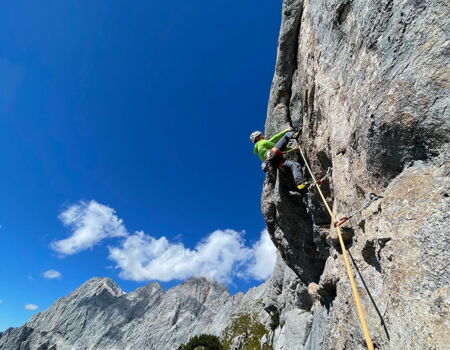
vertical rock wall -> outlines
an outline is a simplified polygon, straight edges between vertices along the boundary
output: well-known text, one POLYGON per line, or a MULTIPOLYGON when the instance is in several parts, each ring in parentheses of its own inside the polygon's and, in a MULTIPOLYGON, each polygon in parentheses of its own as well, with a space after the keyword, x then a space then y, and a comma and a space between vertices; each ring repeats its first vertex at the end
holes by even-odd
MULTIPOLYGON (((446 349, 450 343, 449 296, 450 175, 449 150, 450 128, 450 6, 448 1, 430 0, 371 1, 357 0, 284 0, 277 63, 270 96, 265 133, 271 135, 282 129, 303 127, 302 145, 317 178, 331 170, 330 182, 322 187, 337 217, 341 217, 362 208, 370 191, 382 196, 345 225, 345 234, 368 323, 376 347, 384 349, 446 349)), ((263 187, 262 209, 269 232, 284 261, 296 273, 288 282, 295 285, 297 317, 287 310, 280 315, 280 326, 273 334, 276 349, 364 349, 365 345, 340 251, 332 225, 315 190, 303 195, 295 192, 290 174, 280 171, 276 175, 268 176, 263 187), (304 330, 296 347, 292 347, 279 335, 288 331, 295 322, 304 330), (313 289, 313 282, 318 284, 317 294, 313 289)), ((267 300, 267 308, 274 313, 284 309, 272 298, 267 300)), ((289 286, 281 283, 278 296, 289 286)), ((289 155, 299 161, 298 155, 289 155)))

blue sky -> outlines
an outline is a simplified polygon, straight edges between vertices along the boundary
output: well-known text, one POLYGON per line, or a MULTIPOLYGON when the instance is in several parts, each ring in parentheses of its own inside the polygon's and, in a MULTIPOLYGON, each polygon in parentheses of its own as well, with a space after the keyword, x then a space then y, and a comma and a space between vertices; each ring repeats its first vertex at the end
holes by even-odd
POLYGON ((0 274, 0 330, 23 324, 34 313, 45 309, 58 298, 67 294, 92 276, 109 276, 128 292, 154 279, 160 279, 166 289, 191 273, 202 273, 226 282, 233 293, 260 283, 246 258, 262 259, 265 241, 259 241, 264 224, 260 209, 260 194, 263 177, 257 157, 253 155, 248 136, 253 129, 263 129, 269 91, 274 69, 281 8, 281 1, 264 0, 218 1, 83 1, 18 0, 0 2, 0 224, 0 274), (161 265, 173 263, 175 254, 195 261, 177 274, 172 271, 162 274, 161 265), (84 233, 94 239, 83 245, 64 240, 84 233), (143 256, 130 256, 129 244, 136 244, 143 256), (50 270, 61 272, 60 278, 44 278, 43 273, 50 270), (211 260, 217 248, 224 258, 220 261, 211 260), (25 310, 26 303, 38 306, 38 310, 25 310), (142 268, 139 273, 132 269, 137 262, 142 268), (151 268, 147 265, 153 258, 157 264, 151 268), (222 270, 229 258, 230 268, 222 270), (209 269, 209 262, 219 270, 209 269))

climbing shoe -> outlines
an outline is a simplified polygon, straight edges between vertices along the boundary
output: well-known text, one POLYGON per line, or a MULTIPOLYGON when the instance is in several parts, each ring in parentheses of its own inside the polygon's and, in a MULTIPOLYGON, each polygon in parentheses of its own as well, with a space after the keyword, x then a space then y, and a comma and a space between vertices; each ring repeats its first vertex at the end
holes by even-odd
POLYGON ((292 139, 298 139, 298 138, 300 135, 301 131, 297 131, 292 135, 292 139))
POLYGON ((296 187, 300 190, 302 190, 306 188, 310 185, 310 182, 305 182, 301 184, 296 187))

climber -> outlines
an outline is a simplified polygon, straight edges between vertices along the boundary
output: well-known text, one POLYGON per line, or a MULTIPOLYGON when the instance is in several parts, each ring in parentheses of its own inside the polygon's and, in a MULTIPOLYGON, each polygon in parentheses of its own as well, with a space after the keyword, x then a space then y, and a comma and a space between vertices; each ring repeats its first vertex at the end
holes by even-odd
POLYGON ((288 160, 284 158, 284 152, 285 150, 289 151, 293 149, 287 147, 287 145, 291 139, 297 139, 302 131, 285 130, 266 140, 262 132, 258 131, 251 132, 250 139, 255 145, 254 148, 254 153, 258 155, 262 162, 262 168, 265 172, 269 170, 269 168, 275 169, 282 168, 289 168, 291 171, 296 185, 299 190, 306 188, 311 183, 307 182, 304 182, 303 176, 300 164, 294 161, 288 160))

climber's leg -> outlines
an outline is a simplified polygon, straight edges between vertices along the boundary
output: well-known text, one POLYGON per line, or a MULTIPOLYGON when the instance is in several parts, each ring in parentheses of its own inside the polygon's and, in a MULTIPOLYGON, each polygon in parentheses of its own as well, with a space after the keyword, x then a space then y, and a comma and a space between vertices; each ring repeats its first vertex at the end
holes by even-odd
POLYGON ((294 133, 293 131, 289 131, 276 143, 274 147, 280 151, 283 152, 286 148, 287 145, 292 137, 292 136, 294 133))
POLYGON ((304 182, 304 180, 300 164, 296 162, 288 160, 285 160, 282 165, 282 166, 290 169, 292 173, 296 186, 300 189, 306 187, 307 183, 304 182))

